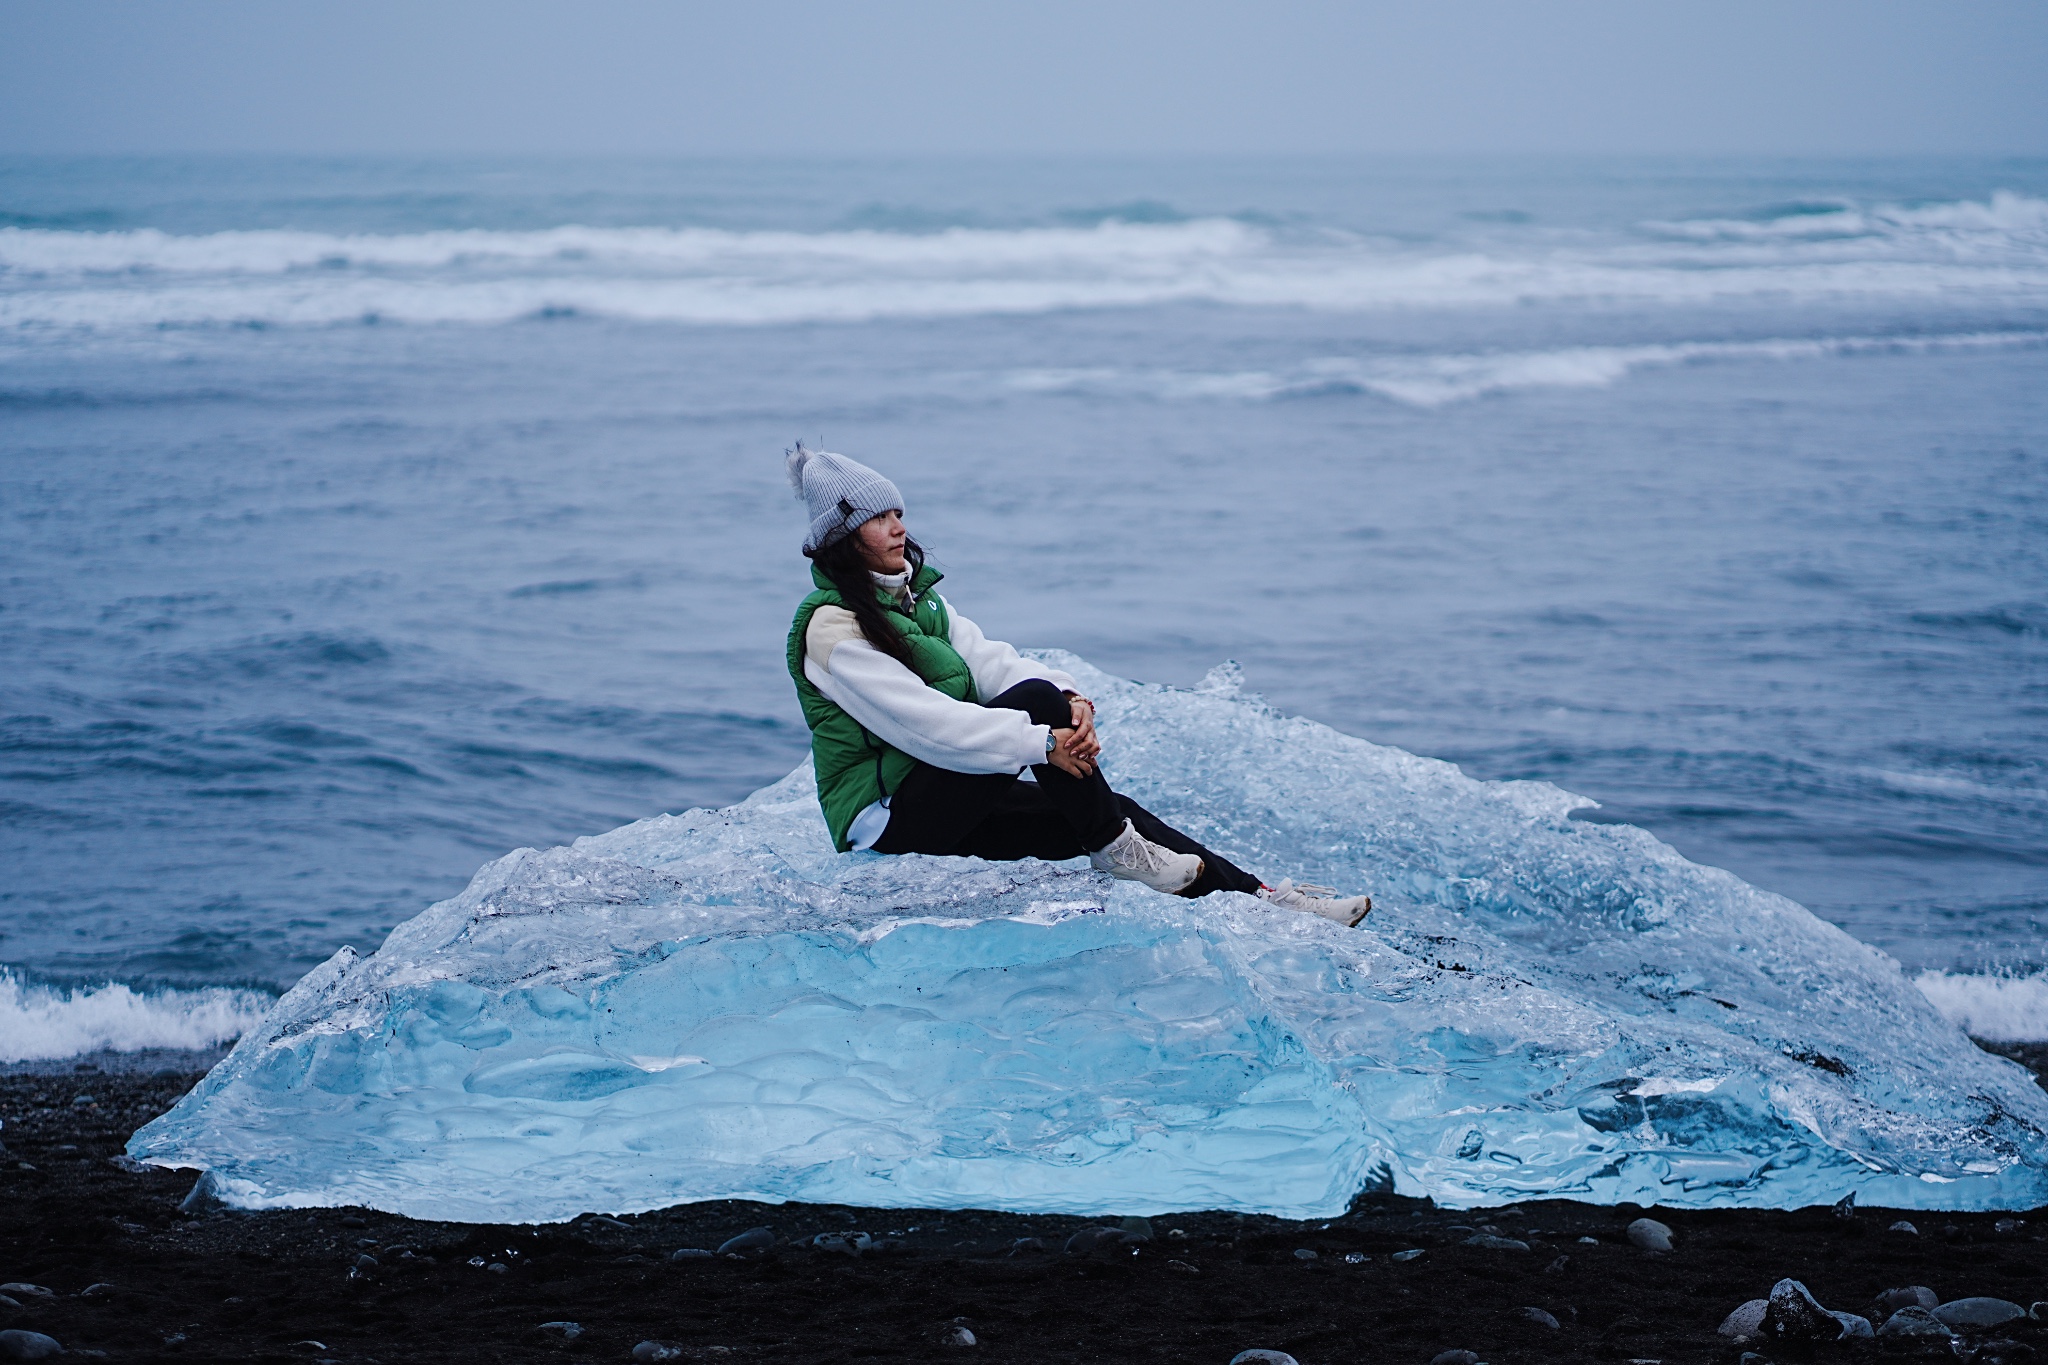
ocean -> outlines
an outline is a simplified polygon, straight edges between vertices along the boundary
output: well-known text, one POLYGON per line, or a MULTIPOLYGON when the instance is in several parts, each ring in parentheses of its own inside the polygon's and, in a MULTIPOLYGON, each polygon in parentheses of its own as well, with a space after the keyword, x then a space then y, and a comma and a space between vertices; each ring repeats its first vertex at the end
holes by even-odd
POLYGON ((1116 675, 1186 685, 1229 658, 1272 706, 1491 777, 1553 781, 1703 862, 1790 897, 1898 959, 1944 1009, 1987 1037, 2048 1038, 2048 164, 2015 160, 645 160, 0 159, 0 1061, 222 1040, 343 943, 363 950, 511 847, 553 845, 658 812, 732 803, 802 761, 807 739, 782 662, 789 615, 808 580, 781 452, 798 437, 870 462, 897 481, 955 605, 999 638, 1072 650, 1116 675))

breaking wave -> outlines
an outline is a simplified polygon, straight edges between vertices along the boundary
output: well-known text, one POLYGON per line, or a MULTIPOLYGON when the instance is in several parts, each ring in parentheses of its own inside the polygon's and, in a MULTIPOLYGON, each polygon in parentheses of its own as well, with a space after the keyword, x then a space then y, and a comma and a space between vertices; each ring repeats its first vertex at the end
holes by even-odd
POLYGON ((1627 346, 1582 346, 1536 351, 1317 359, 1290 371, 1187 372, 1160 370, 1130 371, 1108 368, 1016 370, 1004 378, 1011 387, 1028 392, 1112 393, 1170 400, 1201 399, 1264 400, 1334 393, 1368 393, 1420 407, 1434 407, 1499 392, 1528 389, 1605 387, 1641 369, 1720 361, 1813 359, 1864 354, 1909 354, 2048 346, 2048 330, 2012 330, 1925 335, 1689 342, 1627 346))
POLYGON ((1973 1036, 1997 1042, 2048 1042, 2048 975, 2005 975, 1926 971, 1915 978, 1915 984, 1946 1017, 1973 1036))
POLYGON ((1913 208, 1846 207, 1765 219, 1655 223, 1605 245, 1540 234, 1421 245, 1335 229, 1283 231, 1224 217, 1168 222, 1104 221, 1088 227, 950 228, 935 233, 560 227, 535 231, 450 230, 376 236, 273 230, 177 235, 151 229, 107 233, 0 227, 0 327, 121 328, 220 325, 321 325, 362 321, 477 324, 573 315, 725 325, 989 315, 1185 303, 1361 311, 1557 302, 1704 303, 1761 296, 1797 300, 1967 298, 2017 305, 2048 303, 2048 202, 2003 192, 1986 201, 1913 208))
POLYGON ((260 991, 222 987, 141 991, 120 982, 91 986, 60 986, 37 982, 7 970, 0 970, 0 1063, 56 1060, 100 1051, 129 1052, 151 1049, 205 1050, 232 1041, 259 1022, 274 1004, 273 997, 260 991))

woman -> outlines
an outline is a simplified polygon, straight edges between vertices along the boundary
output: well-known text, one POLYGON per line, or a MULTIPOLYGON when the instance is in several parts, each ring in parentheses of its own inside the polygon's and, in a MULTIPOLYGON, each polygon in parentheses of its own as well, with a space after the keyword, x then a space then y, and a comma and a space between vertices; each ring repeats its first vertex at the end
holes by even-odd
POLYGON ((933 591, 941 577, 903 528, 903 500, 895 485, 858 461, 798 445, 788 456, 788 476, 813 517, 803 548, 817 588, 799 607, 788 639, 787 660, 812 736, 819 797, 836 849, 981 857, 992 860, 1089 858, 1099 870, 1186 898, 1232 889, 1355 927, 1371 908, 1370 900, 1288 881, 1269 887, 1113 791, 1101 772, 1092 705, 1066 673, 1023 659, 1011 645, 988 639, 933 591))

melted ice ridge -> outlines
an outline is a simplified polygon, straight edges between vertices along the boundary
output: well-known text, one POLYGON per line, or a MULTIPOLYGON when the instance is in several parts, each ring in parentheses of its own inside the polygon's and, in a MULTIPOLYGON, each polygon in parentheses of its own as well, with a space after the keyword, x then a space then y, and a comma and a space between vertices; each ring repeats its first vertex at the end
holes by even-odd
POLYGON ((1789 901, 1682 858, 1640 829, 1568 819, 1589 802, 1541 782, 1475 782, 1450 765, 1354 738, 1239 696, 1232 664, 1192 691, 1122 682, 1066 654, 1050 655, 1094 695, 1118 787, 1254 870, 1372 891, 1380 906, 1359 932, 1231 894, 1185 903, 1068 864, 832 854, 805 766, 733 808, 651 818, 559 849, 517 851, 483 868, 468 889, 402 925, 367 959, 346 948, 302 980, 192 1093, 130 1140, 135 1157, 212 1171, 216 1192, 240 1208, 364 1205, 421 1217, 531 1223, 725 1197, 1122 1215, 1204 1207, 1328 1217, 1369 1186, 1465 1206, 1544 1196, 1701 1206, 1796 1206, 1840 1199, 1900 1207, 2026 1207, 2048 1200, 2048 1099, 2019 1068, 1976 1049, 1886 958, 1789 901))

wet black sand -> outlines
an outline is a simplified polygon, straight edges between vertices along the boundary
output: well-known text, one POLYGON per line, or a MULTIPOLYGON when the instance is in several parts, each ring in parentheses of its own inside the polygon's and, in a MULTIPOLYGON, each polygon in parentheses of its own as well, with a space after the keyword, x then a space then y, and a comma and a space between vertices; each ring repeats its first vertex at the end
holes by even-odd
MULTIPOLYGON (((1061 1249, 1090 1219, 720 1203, 536 1229, 422 1222, 348 1210, 254 1214, 180 1211, 192 1174, 124 1171, 111 1162, 129 1133, 190 1087, 193 1071, 66 1071, 0 1075, 0 1281, 43 1285, 54 1297, 17 1293, 0 1326, 45 1332, 69 1349, 119 1360, 409 1362, 628 1361, 643 1340, 678 1346, 677 1360, 825 1362, 946 1359, 1030 1362, 1204 1362, 1222 1365, 1249 1346, 1287 1351, 1307 1365, 1376 1361, 1424 1365, 1445 1349, 1468 1348, 1490 1363, 1606 1361, 1736 1362, 1743 1352, 1714 1335, 1727 1312, 1787 1276, 1803 1280, 1827 1307, 1863 1313, 1882 1289, 1921 1283, 1946 1299, 1985 1294, 2028 1305, 2048 1297, 2048 1215, 1940 1214, 1648 1210, 1676 1230, 1676 1249, 1660 1256, 1632 1247, 1622 1231, 1641 1211, 1550 1202, 1456 1214, 1404 1199, 1370 1199, 1326 1224, 1198 1212, 1150 1219, 1150 1240, 1076 1256, 1061 1249), (709 1248, 757 1224, 773 1227, 779 1245, 746 1259, 669 1259, 678 1247, 709 1248), (798 1245, 816 1234, 859 1229, 903 1246, 857 1257, 798 1245), (1529 1250, 1464 1246, 1489 1228, 1529 1250), (1516 1315, 1540 1307, 1561 1322, 1555 1329, 1516 1315), (943 1342, 956 1325, 975 1335, 972 1348, 943 1342), (1902 1215, 1917 1223, 1919 1236, 1886 1231, 1902 1215), (574 1340, 541 1323, 580 1323, 574 1340), (1027 1237, 1049 1249, 1012 1249, 1027 1237)), ((2027 1321, 1968 1344, 1961 1359, 2048 1362, 2048 1322, 2027 1321)), ((1814 1359, 1960 1358, 1947 1345, 1915 1351, 1886 1340, 1806 1349, 1814 1359)), ((2041 1074, 2048 1046, 2015 1050, 2041 1074)))

